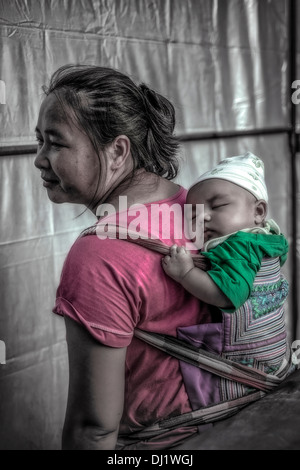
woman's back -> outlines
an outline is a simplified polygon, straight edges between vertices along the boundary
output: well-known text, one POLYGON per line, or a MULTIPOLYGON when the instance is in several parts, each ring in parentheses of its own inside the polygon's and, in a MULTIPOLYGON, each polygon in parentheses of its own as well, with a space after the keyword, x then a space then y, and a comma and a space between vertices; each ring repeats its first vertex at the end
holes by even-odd
MULTIPOLYGON (((63 269, 61 285, 58 289, 55 313, 66 315, 83 324, 98 341, 107 346, 119 348, 127 347, 125 374, 126 378, 124 414, 120 426, 120 436, 124 435, 125 442, 128 434, 139 430, 157 420, 190 411, 190 405, 182 379, 179 361, 133 337, 133 331, 135 327, 145 330, 176 336, 178 327, 191 325, 210 321, 210 315, 207 307, 188 293, 177 283, 165 275, 162 270, 160 254, 131 242, 111 239, 101 240, 96 235, 82 237, 73 245, 63 269)), ((179 204, 182 208, 185 201, 186 191, 181 188, 175 196, 163 200, 163 204, 179 204)), ((173 437, 169 436, 169 445, 177 439, 195 432, 196 428, 174 430, 173 437)), ((163 239, 171 246, 174 242, 174 227, 171 227, 170 240, 163 239)), ((147 204, 147 211, 151 214, 151 204, 147 204)), ((149 442, 145 448, 152 448, 149 442)), ((166 446, 166 436, 162 438, 166 446)), ((160 443, 155 442, 156 448, 160 443)))

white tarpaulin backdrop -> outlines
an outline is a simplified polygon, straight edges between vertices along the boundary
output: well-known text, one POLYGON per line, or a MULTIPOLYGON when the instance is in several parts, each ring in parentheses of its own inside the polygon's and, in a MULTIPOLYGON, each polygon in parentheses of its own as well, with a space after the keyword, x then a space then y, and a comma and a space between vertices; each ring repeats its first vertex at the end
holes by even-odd
MULTIPOLYGON (((239 154, 249 150, 264 159, 270 198, 270 217, 276 219, 292 246, 297 243, 292 231, 292 166, 287 132, 249 136, 201 140, 197 135, 209 132, 284 129, 291 125, 289 21, 289 0, 9 0, 0 0, 0 79, 5 84, 6 98, 0 105, 0 148, 34 144, 34 130, 42 97, 42 87, 56 68, 67 63, 96 64, 118 68, 169 97, 177 109, 177 134, 183 138, 181 171, 176 181, 187 187, 197 176, 225 157, 239 154)), ((77 218, 84 208, 67 204, 56 207, 49 201, 33 163, 34 154, 5 155, 0 156, 1 209, 0 272, 1 291, 0 316, 0 339, 6 344, 6 364, 0 364, 0 449, 59 449, 66 402, 68 373, 63 320, 51 314, 63 261, 70 247, 82 228, 94 221, 94 217, 87 212, 77 218)), ((300 259, 290 259, 283 270, 291 282, 292 268, 300 259)), ((293 314, 299 316, 289 302, 289 331, 293 314)))

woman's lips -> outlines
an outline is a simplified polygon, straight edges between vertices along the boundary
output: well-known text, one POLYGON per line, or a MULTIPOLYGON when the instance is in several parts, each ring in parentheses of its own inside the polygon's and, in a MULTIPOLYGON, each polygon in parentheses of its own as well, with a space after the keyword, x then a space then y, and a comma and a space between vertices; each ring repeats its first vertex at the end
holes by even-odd
POLYGON ((43 186, 47 188, 50 188, 55 185, 58 184, 58 181, 53 179, 48 179, 42 178, 43 180, 43 186))

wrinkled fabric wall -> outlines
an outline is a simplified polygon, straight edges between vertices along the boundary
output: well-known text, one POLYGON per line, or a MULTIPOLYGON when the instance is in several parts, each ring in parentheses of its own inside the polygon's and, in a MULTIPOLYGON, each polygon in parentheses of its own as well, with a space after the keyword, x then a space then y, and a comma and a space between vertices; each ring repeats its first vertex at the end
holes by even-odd
MULTIPOLYGON (((287 134, 283 132, 268 135, 202 140, 196 135, 210 132, 282 128, 289 128, 291 107, 289 77, 288 0, 0 0, 0 78, 6 86, 6 104, 0 104, 0 148, 34 143, 34 131, 42 95, 41 87, 58 66, 75 62, 116 67, 169 97, 177 109, 177 134, 183 138, 181 171, 176 181, 187 187, 201 173, 223 158, 249 150, 263 158, 266 169, 266 179, 270 195, 270 216, 276 219, 291 243, 297 243, 292 238, 292 223, 291 160, 287 134)), ((1 284, 0 339, 6 343, 6 365, 0 364, 0 449, 59 449, 66 400, 68 373, 63 320, 51 314, 62 264, 68 250, 82 228, 94 221, 94 217, 82 207, 68 204, 56 206, 49 201, 41 184, 38 172, 33 166, 34 154, 0 156, 1 212, 0 276, 1 284)), ((294 260, 290 259, 283 270, 290 281, 294 260)), ((289 304, 289 330, 291 325, 292 308, 289 304)))

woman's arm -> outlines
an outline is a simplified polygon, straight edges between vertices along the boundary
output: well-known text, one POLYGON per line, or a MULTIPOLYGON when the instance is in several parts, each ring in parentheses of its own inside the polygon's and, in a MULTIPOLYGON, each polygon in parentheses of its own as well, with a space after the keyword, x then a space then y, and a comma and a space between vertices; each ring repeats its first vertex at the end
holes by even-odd
POLYGON ((126 348, 113 348, 102 345, 93 338, 81 325, 65 316, 69 362, 69 387, 67 407, 63 431, 62 450, 110 450, 115 449, 118 434, 119 424, 123 411, 125 362, 126 348))

